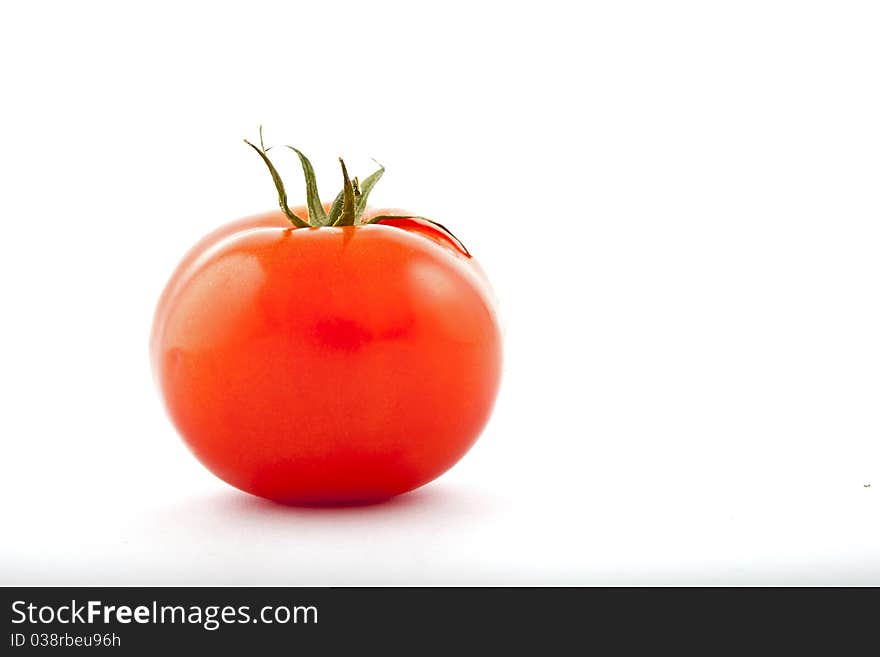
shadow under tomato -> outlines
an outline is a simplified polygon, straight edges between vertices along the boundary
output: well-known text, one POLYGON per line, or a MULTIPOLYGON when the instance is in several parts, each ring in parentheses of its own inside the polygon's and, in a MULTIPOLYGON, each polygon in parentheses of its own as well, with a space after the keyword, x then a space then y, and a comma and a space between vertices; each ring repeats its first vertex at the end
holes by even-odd
POLYGON ((222 491, 187 501, 183 504, 188 510, 182 513, 199 515, 204 519, 222 517, 247 523, 270 521, 274 519, 300 520, 320 524, 325 520, 335 522, 342 519, 356 521, 369 519, 381 522, 392 522, 400 519, 439 516, 469 516, 484 513, 491 504, 491 499, 481 491, 468 490, 442 483, 433 483, 416 490, 387 499, 345 504, 321 505, 290 505, 258 497, 232 489, 222 491))
POLYGON ((264 510, 272 510, 282 513, 288 512, 319 513, 332 514, 375 509, 390 510, 431 504, 431 500, 440 494, 436 488, 423 488, 392 497, 367 500, 358 500, 330 502, 316 502, 290 503, 263 498, 231 490, 228 495, 233 495, 238 503, 255 511, 264 510))
POLYGON ((423 572, 423 565, 435 557, 440 565, 433 577, 442 579, 446 563, 467 557, 467 538, 478 534, 511 509, 502 497, 489 488, 455 482, 439 482, 378 504, 342 507, 289 507, 224 487, 177 500, 171 499, 148 512, 131 517, 121 530, 134 554, 121 567, 128 580, 155 584, 206 583, 229 585, 331 585, 412 583, 408 573, 423 572), (455 556, 446 555, 448 545, 460 546, 455 556))
POLYGON ((162 536, 164 548, 175 553, 229 551, 238 559, 249 559, 247 555, 262 554, 269 561, 280 551, 287 555, 298 555, 305 560, 324 560, 328 553, 335 553, 353 545, 362 545, 358 554, 368 554, 370 548, 364 545, 408 546, 419 535, 430 543, 441 527, 446 531, 473 531, 485 526, 499 513, 504 513, 503 503, 489 490, 442 481, 380 503, 356 506, 302 507, 287 506, 228 488, 167 504, 151 513, 133 520, 129 532, 138 541, 151 542, 162 536))

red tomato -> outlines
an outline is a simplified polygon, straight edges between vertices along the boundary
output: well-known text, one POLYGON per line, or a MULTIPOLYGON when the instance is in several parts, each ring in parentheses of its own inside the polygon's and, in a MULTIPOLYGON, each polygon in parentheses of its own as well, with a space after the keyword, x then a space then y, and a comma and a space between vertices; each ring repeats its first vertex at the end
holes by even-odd
POLYGON ((165 288, 156 311, 151 341, 153 371, 171 418, 190 449, 216 476, 247 492, 284 503, 329 504, 377 501, 408 491, 433 480, 457 462, 474 443, 488 419, 498 390, 501 367, 501 340, 493 295, 476 263, 455 239, 429 222, 406 216, 368 225, 294 229, 280 210, 240 220, 209 234, 188 253, 165 288))

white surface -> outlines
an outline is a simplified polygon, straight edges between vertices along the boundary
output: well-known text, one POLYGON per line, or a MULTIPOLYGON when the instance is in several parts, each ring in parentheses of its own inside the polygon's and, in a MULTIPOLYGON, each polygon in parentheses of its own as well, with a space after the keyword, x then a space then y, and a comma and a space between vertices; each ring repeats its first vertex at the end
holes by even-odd
MULTIPOLYGON (((0 326, 0 493, 0 583, 251 583, 255 584, 584 583, 880 583, 880 194, 880 10, 871 2, 591 3, 375 3, 251 3, 237 11, 211 4, 7 3, 0 10, 0 57, 4 62, 0 130, 2 322, 0 326), (495 415, 476 448, 435 484, 383 506, 337 510, 291 510, 239 494, 208 474, 185 450, 160 408, 150 377, 146 344, 153 303, 177 259, 198 237, 227 220, 273 207, 273 190, 260 162, 240 141, 263 122, 269 141, 295 143, 313 158, 325 196, 336 192, 338 153, 358 172, 370 171, 372 155, 388 166, 374 203, 407 207, 450 224, 484 264, 498 291, 507 329, 505 379, 495 415)), ((302 199, 295 162, 284 162, 293 201, 302 199)))

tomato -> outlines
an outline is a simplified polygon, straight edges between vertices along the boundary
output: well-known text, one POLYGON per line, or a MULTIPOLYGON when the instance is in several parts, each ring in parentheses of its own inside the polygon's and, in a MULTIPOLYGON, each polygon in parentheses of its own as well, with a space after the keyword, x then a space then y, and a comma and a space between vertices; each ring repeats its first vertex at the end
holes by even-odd
POLYGON ((431 481, 456 463, 471 447, 489 419, 501 376, 502 346, 494 298, 487 281, 468 252, 448 232, 429 222, 406 216, 366 223, 375 213, 366 212, 358 225, 293 228, 283 212, 272 212, 234 222, 207 236, 189 252, 168 282, 157 306, 151 338, 151 357, 155 378, 171 419, 191 451, 216 476, 246 492, 287 504, 339 504, 377 501, 401 494, 431 481))

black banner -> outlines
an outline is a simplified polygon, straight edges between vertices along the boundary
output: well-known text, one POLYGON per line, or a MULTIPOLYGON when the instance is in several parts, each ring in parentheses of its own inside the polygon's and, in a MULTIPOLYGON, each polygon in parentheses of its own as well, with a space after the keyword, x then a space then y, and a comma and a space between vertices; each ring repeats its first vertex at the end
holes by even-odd
POLYGON ((692 646, 711 653, 721 648, 785 649, 805 643, 835 650, 864 638, 877 620, 877 589, 680 589, 592 588, 218 588, 2 588, 5 625, 2 654, 96 650, 110 654, 156 654, 160 651, 247 655, 265 649, 291 654, 347 654, 354 650, 368 654, 415 654, 448 650, 469 655, 477 645, 491 649, 517 649, 516 654, 579 654, 601 643, 619 650, 692 646))

